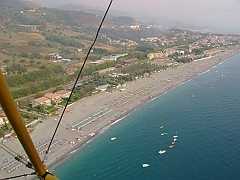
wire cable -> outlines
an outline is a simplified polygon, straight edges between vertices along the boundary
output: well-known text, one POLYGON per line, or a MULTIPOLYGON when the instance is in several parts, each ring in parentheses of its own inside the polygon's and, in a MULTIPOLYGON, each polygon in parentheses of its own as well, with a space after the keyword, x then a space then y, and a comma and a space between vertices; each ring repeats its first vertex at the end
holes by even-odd
POLYGON ((35 170, 31 162, 30 162, 25 159, 24 158, 24 157, 19 154, 16 153, 8 147, 6 145, 2 144, 1 143, 1 148, 12 156, 15 157, 13 158, 19 162, 23 163, 25 165, 30 169, 35 170))
POLYGON ((62 119, 65 112, 68 104, 72 96, 73 92, 80 77, 87 60, 90 53, 97 39, 103 23, 110 8, 113 1, 114 0, 111 0, 105 13, 99 26, 94 40, 88 51, 87 55, 86 56, 83 64, 77 77, 77 79, 76 79, 70 94, 69 98, 67 100, 66 105, 65 105, 62 113, 59 120, 52 137, 48 147, 46 151, 45 155, 42 161, 44 164, 44 161, 49 151, 51 145, 55 136, 62 119))
POLYGON ((25 177, 31 175, 36 175, 36 173, 35 172, 28 174, 24 174, 15 176, 9 177, 2 179, 0 179, 1 180, 5 180, 17 178, 25 176, 25 177))

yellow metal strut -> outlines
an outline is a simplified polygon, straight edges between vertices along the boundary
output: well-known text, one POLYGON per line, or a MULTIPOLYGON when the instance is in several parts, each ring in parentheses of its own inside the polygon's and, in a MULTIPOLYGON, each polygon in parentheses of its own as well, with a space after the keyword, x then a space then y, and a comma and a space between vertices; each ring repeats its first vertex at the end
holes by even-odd
POLYGON ((58 178, 52 174, 48 173, 38 154, 27 130, 27 129, 24 124, 15 102, 11 94, 7 84, 1 71, 0 69, 0 103, 5 113, 15 132, 18 138, 30 160, 37 174, 41 179, 50 180, 57 180, 58 178))

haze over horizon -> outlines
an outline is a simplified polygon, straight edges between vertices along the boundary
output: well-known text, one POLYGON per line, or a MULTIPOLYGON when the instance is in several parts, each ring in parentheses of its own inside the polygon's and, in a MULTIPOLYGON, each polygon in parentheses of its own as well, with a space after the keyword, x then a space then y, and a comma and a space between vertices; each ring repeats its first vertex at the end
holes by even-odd
MULTIPOLYGON (((203 0, 199 1, 189 0, 172 0, 167 1, 165 0, 142 0, 140 4, 138 0, 130 0, 132 1, 124 0, 114 0, 111 7, 110 12, 114 10, 136 14, 143 16, 149 16, 164 19, 162 18, 169 19, 175 21, 192 25, 207 26, 211 27, 215 29, 231 31, 235 33, 240 33, 240 25, 237 20, 240 16, 240 0, 203 0)), ((43 6, 56 8, 70 3, 75 4, 83 4, 88 5, 94 7, 100 7, 106 9, 110 1, 111 0, 90 0, 67 0, 69 1, 60 0, 56 2, 52 1, 44 0, 29 0, 39 4, 43 6)))

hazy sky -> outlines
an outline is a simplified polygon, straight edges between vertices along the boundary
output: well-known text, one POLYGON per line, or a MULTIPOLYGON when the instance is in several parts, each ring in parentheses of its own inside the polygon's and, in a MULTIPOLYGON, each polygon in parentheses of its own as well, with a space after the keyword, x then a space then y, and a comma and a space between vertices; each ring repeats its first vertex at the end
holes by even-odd
MULTIPOLYGON (((191 23, 198 23, 198 24, 223 28, 232 28, 240 31, 240 0, 114 0, 110 10, 116 10, 130 12, 139 12, 153 16, 157 18, 168 18, 182 22, 191 23)), ((85 4, 93 6, 98 6, 106 8, 111 0, 67 0, 69 1, 61 0, 56 1, 42 0, 29 0, 45 6, 55 6, 55 7, 69 3, 81 4, 85 4)))

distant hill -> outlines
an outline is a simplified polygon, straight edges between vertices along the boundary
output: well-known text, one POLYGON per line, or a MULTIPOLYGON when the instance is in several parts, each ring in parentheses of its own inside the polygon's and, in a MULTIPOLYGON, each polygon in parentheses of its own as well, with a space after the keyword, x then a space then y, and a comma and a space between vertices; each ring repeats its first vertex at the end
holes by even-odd
POLYGON ((77 26, 82 25, 98 25, 101 20, 102 16, 92 13, 88 13, 83 11, 63 10, 48 8, 43 8, 42 6, 35 3, 29 1, 9 0, 0 0, 0 24, 2 25, 6 23, 10 24, 27 25, 39 25, 43 23, 49 23, 57 25, 61 24, 66 25, 73 25, 77 26))
POLYGON ((73 4, 69 3, 71 4, 68 4, 58 7, 58 9, 63 10, 79 11, 82 11, 83 12, 97 14, 103 16, 105 12, 99 9, 94 8, 89 6, 83 5, 73 4))
MULTIPOLYGON (((95 36, 98 27, 102 19, 102 15, 104 11, 99 10, 94 13, 93 10, 87 9, 86 12, 84 7, 69 4, 62 8, 66 10, 63 10, 43 7, 39 5, 28 1, 12 0, 0 0, 0 65, 3 61, 11 63, 16 62, 21 60, 20 64, 38 58, 45 61, 49 60, 48 54, 51 52, 55 52, 60 54, 66 58, 78 59, 84 57, 84 53, 87 52, 89 46, 95 36)), ((108 14, 101 31, 101 33, 95 46, 100 49, 107 50, 107 52, 114 52, 123 51, 123 44, 131 40, 136 42, 137 45, 140 37, 158 36, 161 32, 156 28, 148 28, 141 23, 141 30, 136 31, 129 26, 139 23, 135 19, 129 16, 122 16, 118 17, 110 14, 108 14)), ((94 51, 92 58, 94 60, 100 57, 101 53, 96 53, 99 51, 94 51)))
POLYGON ((83 11, 88 11, 89 8, 86 7, 81 5, 76 4, 72 4, 71 3, 58 7, 58 9, 63 10, 68 10, 83 11))
POLYGON ((16 0, 1 0, 0 3, 0 7, 3 8, 18 8, 16 9, 25 8, 29 8, 29 6, 24 3, 24 2, 16 0))
POLYGON ((136 23, 136 20, 134 18, 126 16, 122 16, 114 18, 112 20, 113 23, 123 25, 132 25, 136 23))
POLYGON ((42 8, 44 7, 40 5, 33 2, 27 1, 21 1, 23 4, 30 8, 35 9, 42 8))

